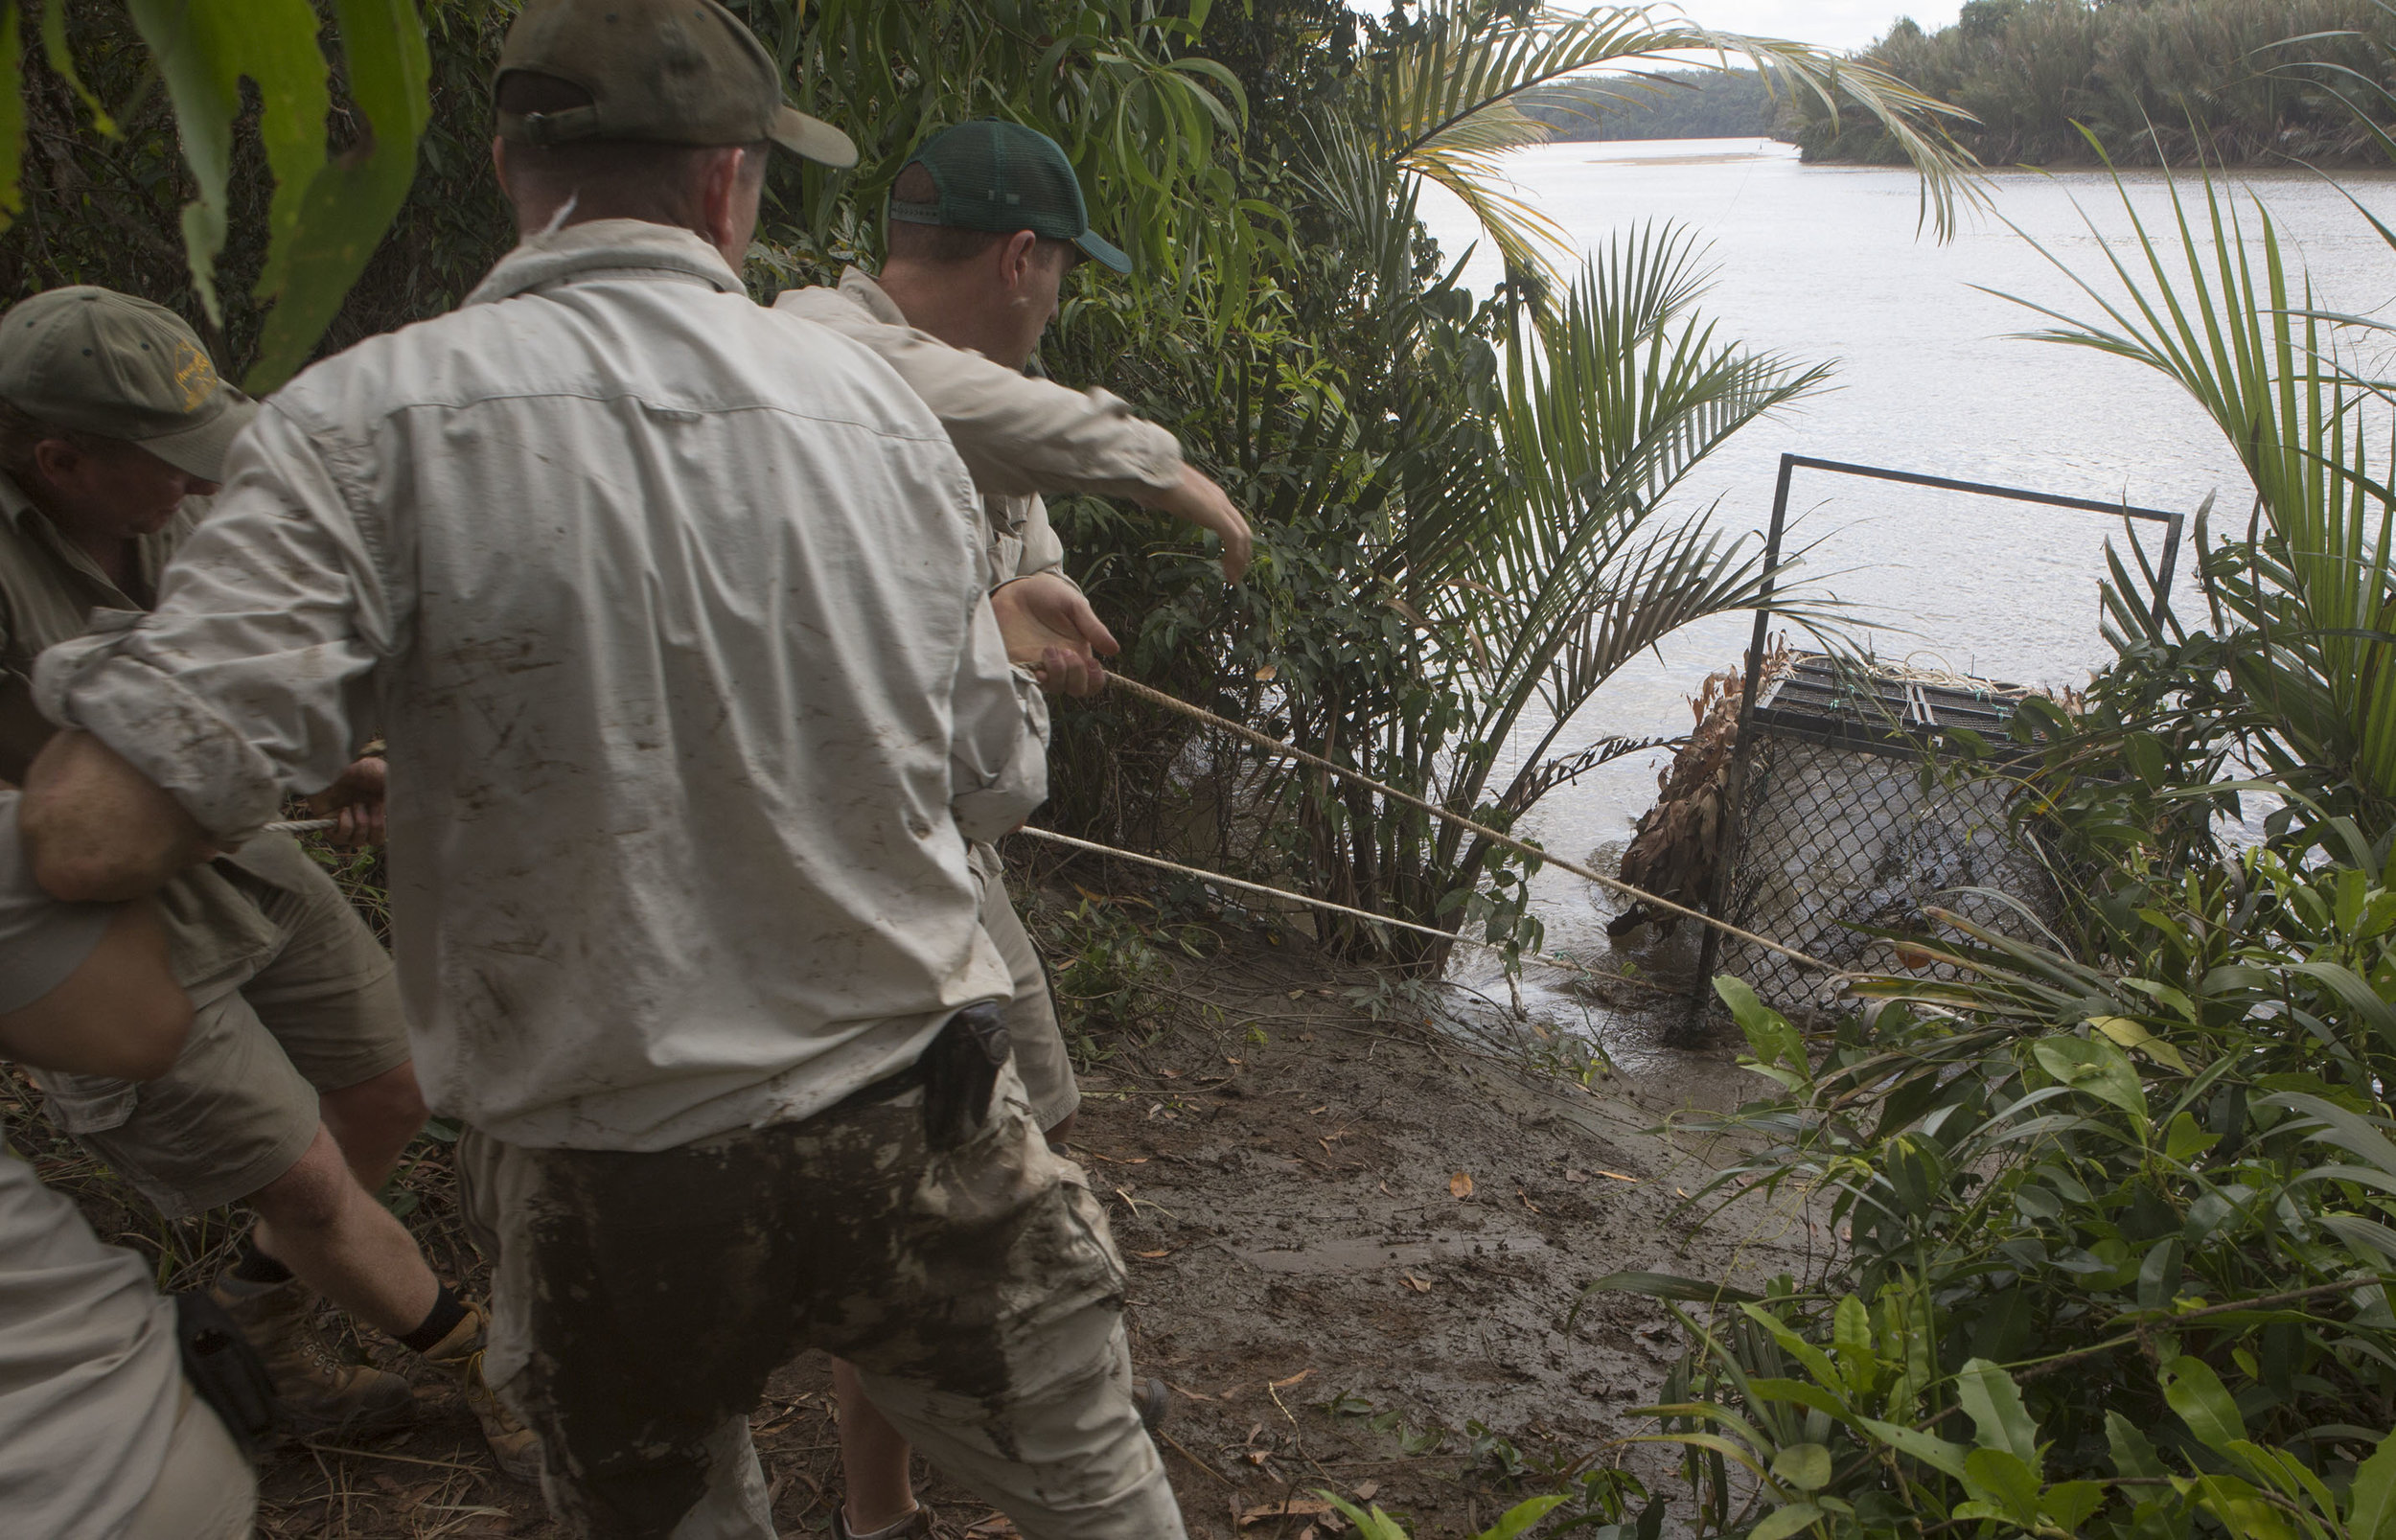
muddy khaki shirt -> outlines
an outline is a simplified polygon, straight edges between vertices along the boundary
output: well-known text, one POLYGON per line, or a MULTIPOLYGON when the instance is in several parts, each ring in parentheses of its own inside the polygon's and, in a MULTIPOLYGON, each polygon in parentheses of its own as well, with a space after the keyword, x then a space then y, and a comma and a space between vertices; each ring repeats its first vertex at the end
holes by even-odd
MULTIPOLYGON (((173 551, 207 512, 209 498, 188 498, 169 527, 136 541, 134 592, 114 585, 88 554, 63 538, 11 477, 0 472, 0 779, 21 783, 26 768, 55 728, 34 707, 30 678, 35 658, 48 646, 84 634, 94 611, 131 611, 146 608, 173 551)), ((252 841, 236 855, 187 872, 157 895, 177 979, 202 1004, 221 997, 250 977, 276 944, 276 931, 259 908, 225 874, 232 867, 287 889, 309 879, 313 869, 309 858, 288 836, 267 836, 252 841)))
POLYGON ((731 1130, 803 1117, 909 1063, 956 1008, 1009 996, 1008 973, 981 930, 965 843, 1017 824, 1045 795, 1045 708, 1028 674, 1010 668, 984 593, 976 497, 965 468, 922 402, 873 355, 819 326, 754 305, 716 250, 685 231, 615 219, 575 225, 519 245, 452 314, 365 341, 281 390, 236 444, 217 506, 168 570, 156 611, 44 655, 35 679, 44 714, 92 730, 166 787, 219 838, 244 838, 272 816, 283 787, 329 782, 369 724, 387 730, 394 945, 427 1100, 509 1143, 655 1151, 731 1130))
POLYGON ((1019 373, 914 328, 874 279, 850 266, 836 288, 813 287, 784 291, 774 309, 818 322, 872 349, 916 391, 949 433, 982 495, 992 585, 1061 567, 1063 553, 1039 493, 1072 492, 1134 498, 1171 490, 1180 484, 1183 461, 1177 440, 1167 429, 1134 416, 1127 403, 1101 389, 1079 392, 1019 373))

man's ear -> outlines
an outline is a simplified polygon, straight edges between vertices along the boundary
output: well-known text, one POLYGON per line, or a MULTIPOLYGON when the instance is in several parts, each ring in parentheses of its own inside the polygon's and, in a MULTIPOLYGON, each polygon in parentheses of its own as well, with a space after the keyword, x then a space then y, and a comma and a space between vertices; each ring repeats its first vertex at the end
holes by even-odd
POLYGON ((999 278, 1003 287, 1010 291, 1023 287, 1028 276, 1039 245, 1039 237, 1029 229, 1015 233, 995 248, 999 278))
POLYGON ((706 156, 701 185, 701 216, 703 227, 698 233, 721 251, 737 271, 744 258, 753 218, 745 205, 744 164, 748 150, 739 147, 724 147, 706 156))
POLYGON ((33 455, 34 467, 44 480, 54 486, 64 486, 87 464, 88 456, 68 442, 58 439, 45 439, 35 445, 33 455))

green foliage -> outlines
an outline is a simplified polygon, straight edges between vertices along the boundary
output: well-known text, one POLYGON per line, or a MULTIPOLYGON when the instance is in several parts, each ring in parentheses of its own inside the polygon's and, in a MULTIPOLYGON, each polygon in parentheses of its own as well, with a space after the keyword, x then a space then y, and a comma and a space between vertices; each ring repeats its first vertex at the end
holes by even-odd
MULTIPOLYGON (((79 107, 101 141, 123 141, 129 129, 150 136, 142 154, 154 164, 178 142, 193 194, 178 218, 193 292, 210 323, 225 319, 218 270, 231 234, 237 120, 253 121, 269 188, 253 298, 268 310, 260 356, 242 377, 253 391, 271 390, 304 361, 396 214, 415 174, 417 142, 426 123, 428 59, 424 31, 411 0, 335 0, 334 36, 342 63, 337 73, 318 41, 322 20, 308 0, 132 0, 127 13, 148 53, 136 60, 123 45, 121 21, 114 15, 90 17, 107 76, 138 67, 142 79, 120 125, 77 66, 66 0, 44 0, 41 20, 45 67, 73 99, 62 116, 71 131, 79 107), (173 115, 139 111, 153 73, 173 115), (336 77, 344 90, 343 143, 335 149, 331 121, 336 77)), ((0 207, 20 211, 25 104, 17 86, 23 70, 19 14, 13 5, 0 11, 13 123, 0 123, 0 207)))
MULTIPOLYGON (((449 308, 513 239, 488 171, 487 74, 509 13, 491 0, 427 0, 421 10, 398 0, 352 0, 283 10, 56 0, 57 42, 22 59, 22 94, 0 93, 24 112, 23 205, 0 240, 0 303, 65 283, 98 283, 170 304, 193 323, 225 373, 268 389, 323 346, 331 348, 449 308)), ((18 35, 12 21, 0 27, 0 44, 18 35)))
MULTIPOLYGON (((2386 7, 2369 0, 1970 0, 1955 24, 1931 34, 1904 20, 1860 57, 1864 61, 1971 114, 1978 122, 1957 126, 1956 138, 1985 164, 2061 164, 2093 160, 2084 128, 2115 163, 2151 164, 2200 155, 2223 163, 2296 158, 2321 163, 2369 154, 2370 138, 2339 100, 2347 70, 2375 81, 2384 77, 2384 48, 2396 33, 2386 7)), ((1786 123, 1809 159, 1903 162, 1906 150, 1863 115, 1802 99, 1786 123)))
MULTIPOLYGON (((1785 1019, 1728 988, 1757 1069, 1783 1090, 1722 1122, 1770 1141, 1698 1195, 1805 1184, 1823 1193, 1848 1246, 1824 1279, 1681 1320, 1693 1346, 1651 1413, 1663 1425, 1646 1439, 1679 1445, 1710 1523, 1758 1535, 1913 1536, 1956 1521, 1990 1522, 1997 1534, 2198 1535, 2206 1517, 2233 1534, 2376 1535, 2378 1490, 2396 1460, 2385 1427, 2396 1384, 2396 1327, 2384 1288, 2396 1256, 2396 1142, 2378 1087, 2396 1059, 2396 1041, 2357 1018, 2350 1002, 2396 992, 2396 895, 2358 871, 2303 872, 2256 851, 2242 865, 2257 908, 2302 934, 2277 937, 2231 913, 2228 883, 2159 903, 2144 925, 2149 953, 2136 970, 2079 969, 1992 935, 1954 950, 1976 969, 1970 986, 1878 983, 1889 1004, 1844 1025, 1815 1066, 1785 1019)), ((1663 1295, 1655 1280, 1621 1276, 1594 1285, 1663 1295)))
POLYGON ((1815 1194, 1845 1244, 1821 1275, 1739 1300, 1687 1280, 1621 1276, 1596 1285, 1706 1305, 1647 1437, 1680 1446, 1709 1524, 1760 1535, 1916 1536, 1970 1524, 1993 1535, 2370 1537, 2396 1533, 2396 1320, 2385 1291, 2396 1271, 2396 809, 2387 769, 2396 717, 2386 699, 2390 494, 2357 425, 2384 406, 2384 386, 2344 361, 2377 323, 2318 312, 2264 215, 2244 221, 2210 184, 2199 218, 2176 194, 2177 223, 2083 288, 2106 318, 2040 335, 2126 356, 2175 379, 2218 421, 2252 476, 2257 500, 2241 539, 2195 529, 2202 621, 2154 614, 2156 573, 2115 554, 2103 604, 2117 660, 2080 699, 2027 703, 2013 730, 2035 754, 2006 770, 2066 881, 2067 916, 2052 946, 2012 940, 1935 910, 1951 939, 1928 950, 1956 975, 1857 980, 1867 1010, 1810 1041, 1733 979, 1719 984, 1772 1094, 1720 1121, 1761 1140, 1699 1198, 1802 1187, 1815 1194), (2256 792, 2275 799, 2259 842, 2226 849, 2212 821, 2256 792))

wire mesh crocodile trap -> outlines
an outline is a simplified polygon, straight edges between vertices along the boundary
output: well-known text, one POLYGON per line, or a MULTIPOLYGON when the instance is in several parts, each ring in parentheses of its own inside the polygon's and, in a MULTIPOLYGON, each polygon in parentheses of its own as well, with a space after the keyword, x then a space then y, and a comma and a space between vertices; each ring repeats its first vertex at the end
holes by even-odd
MULTIPOLYGON (((2055 891, 2039 853, 2008 818, 2010 782, 2001 775, 1957 776, 1949 770, 1957 728, 1976 733, 2001 757, 2008 721, 2025 689, 1952 677, 1928 678, 1816 655, 1799 655, 1785 673, 1764 686, 1749 715, 1742 834, 1726 893, 1725 919, 1843 968, 1877 973, 1902 971, 1909 958, 1899 943, 1866 933, 1863 927, 1926 934, 1922 908, 1932 903, 2004 933, 2032 936, 2036 928, 2001 892, 2045 921, 2055 912, 2055 891)), ((1834 979, 1736 938, 1724 940, 1716 970, 1742 977, 1767 1001, 1785 1011, 1831 1007, 1834 979)))
MULTIPOLYGON (((1804 656, 1762 690, 1772 585, 1768 581, 1747 655, 1738 739, 1724 792, 1725 858, 1713 866, 1709 912, 1846 970, 1886 973, 1924 958, 1858 927, 1922 934, 1928 902, 2008 934, 2027 935, 2057 908, 2045 862, 2007 816, 2011 781, 2001 774, 1951 774, 1955 732, 1968 728, 2001 751, 2005 724, 2027 691, 1986 681, 1804 656)), ((2133 540, 2125 553, 2144 569, 2159 622, 2174 577, 2184 522, 2180 513, 1785 453, 1766 534, 1765 567, 1779 567, 1794 472, 1859 478, 2094 515, 2162 527, 2161 550, 2152 562, 2133 540)), ((1815 970, 1709 928, 1702 942, 1697 978, 1736 973, 1784 1011, 1810 1013, 1839 1004, 1837 980, 1815 970)), ((1694 1042, 1711 994, 1701 983, 1686 1028, 1694 1042)))

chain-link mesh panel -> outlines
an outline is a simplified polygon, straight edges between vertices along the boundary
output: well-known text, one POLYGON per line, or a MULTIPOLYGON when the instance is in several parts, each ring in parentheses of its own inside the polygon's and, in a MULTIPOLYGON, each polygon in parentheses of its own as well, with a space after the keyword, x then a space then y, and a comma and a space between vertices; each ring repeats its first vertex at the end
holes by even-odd
MULTIPOLYGON (((2056 913, 2056 895, 2045 866, 2006 816, 2010 784, 2001 779, 1958 780, 1924 772, 1924 762, 1785 737, 1758 736, 1746 774, 1742 837, 1729 895, 1728 918, 1743 928, 1846 969, 1894 974, 1924 958, 1853 927, 1924 932, 1924 904, 1935 905, 2006 934, 2033 938, 2037 929, 2019 912, 1989 892, 1953 892, 1958 888, 1987 888, 2007 894, 2046 921, 2056 913)), ((1764 1001, 1787 1012, 1828 1009, 1838 1003, 1833 981, 1820 972, 1734 938, 1725 938, 1717 969, 1747 980, 1764 1001)), ((1952 969, 1915 970, 1947 977, 1952 969)))

